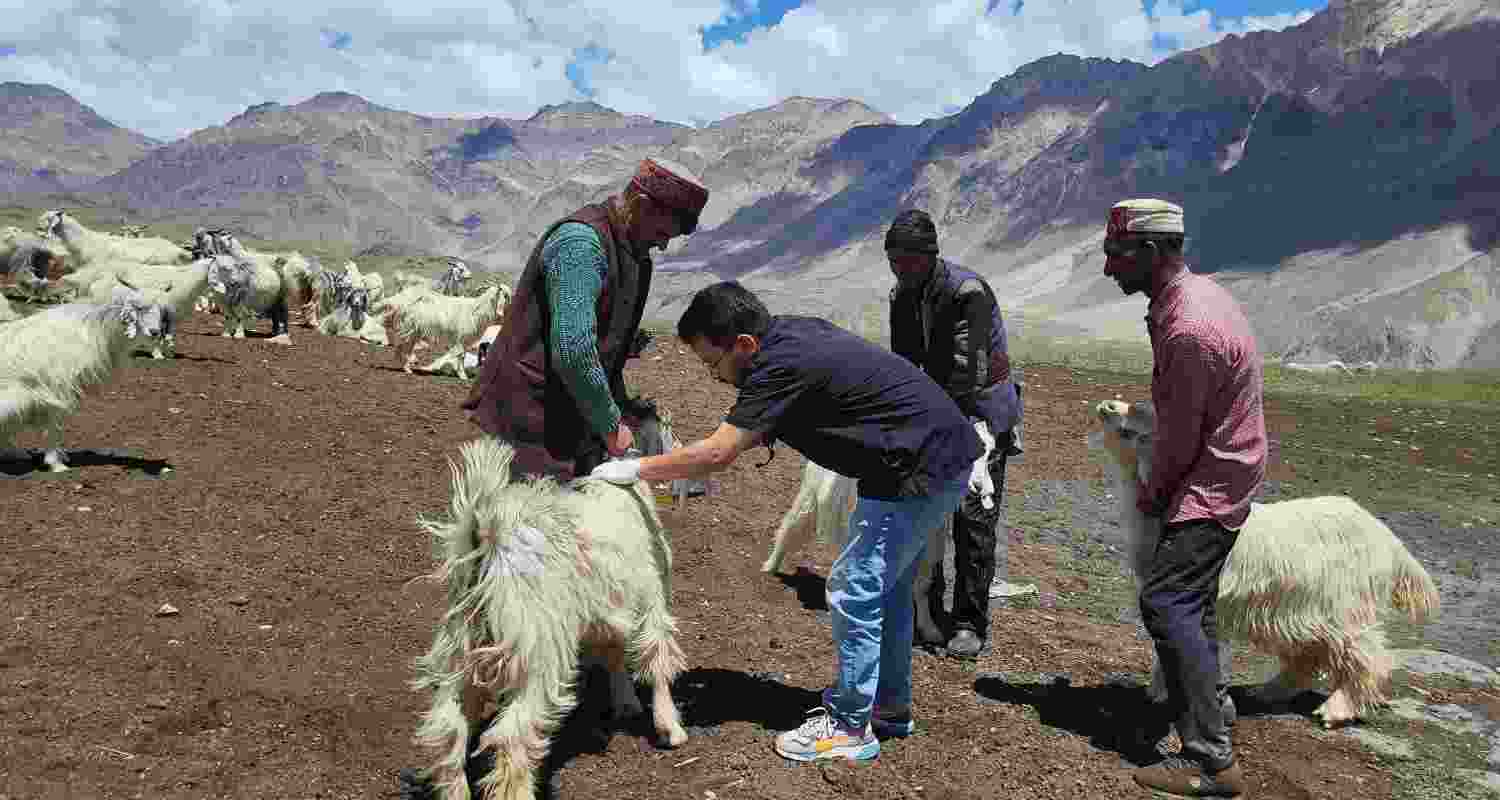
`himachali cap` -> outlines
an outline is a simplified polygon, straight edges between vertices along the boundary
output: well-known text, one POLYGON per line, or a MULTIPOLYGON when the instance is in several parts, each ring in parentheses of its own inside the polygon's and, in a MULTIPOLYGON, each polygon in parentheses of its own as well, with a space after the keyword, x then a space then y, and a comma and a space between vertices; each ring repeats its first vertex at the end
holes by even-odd
POLYGON ((1106 238, 1114 238, 1130 233, 1184 233, 1183 210, 1179 205, 1157 199, 1130 199, 1115 204, 1111 209, 1106 231, 1106 238))
POLYGON ((630 181, 630 185, 673 211, 684 227, 684 234, 691 233, 697 226, 698 218, 708 199, 708 191, 701 180, 689 170, 681 165, 665 159, 647 158, 641 161, 637 172, 630 181))

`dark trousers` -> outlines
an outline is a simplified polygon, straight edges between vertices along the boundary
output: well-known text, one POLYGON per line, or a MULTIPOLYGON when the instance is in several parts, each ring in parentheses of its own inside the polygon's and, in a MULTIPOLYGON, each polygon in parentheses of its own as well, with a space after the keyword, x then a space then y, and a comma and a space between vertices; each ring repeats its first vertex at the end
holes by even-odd
POLYGON ((933 581, 928 600, 932 618, 937 621, 949 619, 946 629, 971 629, 980 639, 986 639, 990 620, 990 603, 989 592, 996 570, 997 525, 1004 499, 1004 476, 1011 434, 1006 432, 996 436, 996 442, 988 461, 988 470, 994 485, 994 507, 986 510, 975 493, 966 491, 957 510, 953 514, 953 558, 955 571, 953 609, 951 615, 945 615, 943 609, 946 586, 944 564, 940 561, 931 565, 933 581))
POLYGON ((1168 715, 1176 721, 1184 756, 1197 760, 1214 771, 1226 768, 1235 761, 1222 699, 1227 689, 1221 682, 1215 608, 1221 572, 1238 536, 1215 521, 1199 519, 1166 526, 1144 580, 1140 600, 1144 624, 1153 637, 1168 689, 1168 715))

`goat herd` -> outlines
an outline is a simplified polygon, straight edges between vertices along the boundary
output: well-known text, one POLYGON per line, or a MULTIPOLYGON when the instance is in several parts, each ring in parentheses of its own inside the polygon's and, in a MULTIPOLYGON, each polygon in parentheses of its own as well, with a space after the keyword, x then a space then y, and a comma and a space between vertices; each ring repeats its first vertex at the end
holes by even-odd
POLYGON ((262 316, 271 320, 271 342, 290 344, 291 313, 296 312, 303 327, 395 348, 405 370, 412 373, 418 352, 437 344, 442 354, 426 368, 432 372, 450 370, 464 380, 498 330, 511 290, 494 283, 471 295, 464 288, 473 275, 464 262, 452 258, 437 279, 397 272, 397 292, 387 296, 379 273, 361 274, 353 260, 334 271, 297 252, 255 252, 244 246, 231 232, 200 228, 186 245, 143 235, 138 227, 124 235, 91 231, 62 209, 43 213, 34 233, 11 227, 0 231, 0 286, 17 296, 49 307, 23 318, 0 293, 0 447, 12 447, 15 435, 25 429, 46 431, 45 466, 54 472, 67 469, 62 439, 63 421, 76 410, 85 390, 106 380, 140 343, 149 346, 153 359, 176 354, 175 322, 196 310, 222 314, 224 337, 243 338, 262 316))
MULTIPOLYGON (((550 481, 511 482, 508 445, 482 437, 462 446, 453 472, 446 518, 417 521, 435 539, 443 559, 433 576, 447 587, 449 607, 438 623, 430 651, 419 661, 417 684, 432 691, 432 703, 415 735, 437 755, 424 777, 447 800, 470 798, 469 761, 476 749, 494 751, 494 766, 477 782, 486 796, 523 800, 535 790, 534 770, 548 750, 551 733, 573 706, 579 654, 608 668, 615 704, 628 708, 634 701, 630 673, 654 686, 653 717, 663 744, 676 748, 688 740, 669 688, 686 663, 670 612, 672 549, 649 483, 626 488, 587 478, 565 488, 550 481)), ((84 388, 104 382, 142 339, 159 359, 174 349, 173 322, 196 308, 222 312, 225 336, 242 337, 260 316, 272 319, 272 341, 289 342, 291 311, 298 311, 302 326, 395 347, 404 369, 411 371, 418 349, 432 342, 446 347, 429 371, 451 366, 460 378, 479 360, 465 347, 492 338, 511 292, 499 284, 465 295, 470 271, 455 259, 437 280, 397 274, 398 292, 387 297, 379 274, 362 275, 351 261, 337 272, 295 252, 253 253, 225 231, 199 229, 186 247, 164 239, 92 232, 61 210, 43 214, 36 235, 13 228, 0 233, 0 260, 9 289, 29 298, 70 301, 16 320, 0 295, 0 447, 13 447, 16 433, 33 428, 48 432, 43 461, 50 470, 66 470, 61 424, 77 407, 84 388)), ((1391 665, 1379 628, 1379 615, 1395 609, 1418 621, 1438 608, 1438 595, 1429 575, 1386 525, 1347 497, 1318 497, 1255 505, 1225 568, 1218 605, 1221 637, 1248 643, 1280 659, 1281 672, 1257 692, 1269 701, 1326 679, 1331 697, 1315 714, 1326 726, 1351 721, 1382 703, 1391 665)), ((1134 508, 1134 487, 1150 470, 1151 404, 1105 401, 1094 409, 1100 427, 1089 440, 1108 460, 1130 555, 1127 566, 1136 573, 1160 531, 1134 508)), ((774 571, 816 531, 843 538, 856 491, 853 480, 807 462, 798 497, 787 512, 762 570, 774 571)), ((628 410, 648 454, 675 448, 668 416, 647 403, 628 410)), ((930 536, 926 563, 941 559, 945 529, 930 536)), ((1152 698, 1164 699, 1159 668, 1154 668, 1152 698)))

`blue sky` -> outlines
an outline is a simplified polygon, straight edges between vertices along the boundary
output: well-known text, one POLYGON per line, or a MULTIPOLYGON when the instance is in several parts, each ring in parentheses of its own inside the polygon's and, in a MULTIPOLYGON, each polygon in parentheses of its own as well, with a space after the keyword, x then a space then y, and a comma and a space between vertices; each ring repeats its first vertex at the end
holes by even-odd
POLYGON ((7 80, 52 84, 109 119, 158 139, 170 140, 224 121, 261 102, 295 104, 323 91, 348 91, 380 105, 426 115, 529 117, 544 105, 589 99, 621 112, 692 124, 774 105, 791 96, 854 99, 909 125, 971 104, 996 80, 1039 58, 1058 53, 1156 63, 1180 50, 1212 44, 1227 33, 1285 29, 1326 6, 1326 0, 1150 0, 1149 9, 1139 0, 668 0, 552 0, 542 3, 450 0, 238 0, 232 3, 170 0, 153 3, 102 3, 97 0, 50 0, 15 5, 0 18, 0 56, 7 80))

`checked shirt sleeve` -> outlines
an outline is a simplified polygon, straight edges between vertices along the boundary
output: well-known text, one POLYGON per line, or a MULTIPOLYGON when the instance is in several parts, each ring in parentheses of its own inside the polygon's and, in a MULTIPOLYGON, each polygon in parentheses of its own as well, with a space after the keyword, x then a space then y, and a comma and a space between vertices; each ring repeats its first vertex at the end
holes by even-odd
POLYGON ((1151 390, 1156 419, 1149 482, 1138 493, 1137 509, 1149 515, 1160 516, 1164 513, 1204 448, 1205 418, 1210 398, 1218 392, 1220 359, 1211 333, 1188 328, 1169 332, 1156 351, 1157 363, 1151 390))

